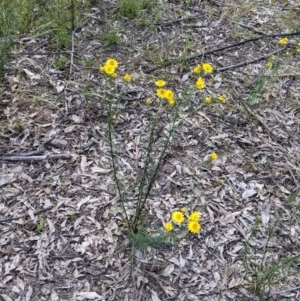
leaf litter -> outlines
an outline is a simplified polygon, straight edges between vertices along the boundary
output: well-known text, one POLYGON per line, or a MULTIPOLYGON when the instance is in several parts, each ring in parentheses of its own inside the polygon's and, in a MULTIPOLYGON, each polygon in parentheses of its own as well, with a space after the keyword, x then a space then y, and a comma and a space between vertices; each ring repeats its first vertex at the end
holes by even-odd
MULTIPOLYGON (((176 59, 187 51, 192 57, 204 49, 217 48, 236 42, 231 33, 235 32, 240 37, 254 34, 235 24, 234 2, 191 2, 188 6, 175 2, 165 3, 165 12, 160 23, 154 25, 156 31, 125 20, 120 33, 124 43, 116 48, 85 39, 85 33, 95 36, 99 32, 104 32, 108 24, 97 22, 100 5, 101 19, 106 14, 99 3, 90 8, 88 23, 83 24, 84 30, 77 33, 76 50, 78 57, 88 55, 94 59, 93 68, 74 68, 71 81, 68 72, 46 71, 53 58, 46 56, 32 56, 29 61, 16 56, 12 61, 6 75, 11 88, 4 91, 4 101, 0 108, 1 119, 0 154, 1 167, 0 182, 1 271, 0 295, 3 300, 219 300, 258 300, 244 284, 251 281, 242 259, 246 240, 252 248, 248 255, 249 265, 257 265, 264 249, 266 260, 272 263, 272 256, 295 256, 299 254, 299 196, 295 192, 299 186, 299 105, 300 89, 299 76, 294 79, 294 84, 288 88, 286 78, 270 86, 260 95, 265 103, 256 103, 250 108, 264 120, 265 126, 248 116, 243 107, 232 99, 225 105, 200 106, 196 114, 176 131, 169 157, 156 181, 148 209, 150 220, 149 228, 160 231, 172 212, 183 207, 202 211, 202 230, 198 236, 187 235, 174 245, 150 246, 144 251, 130 249, 128 237, 122 232, 122 211, 113 181, 105 134, 106 116, 100 84, 101 76, 96 69, 108 56, 114 56, 135 72, 143 73, 157 65, 155 54, 168 55, 170 59, 176 59), (220 157, 211 169, 203 164, 214 149, 220 157), (268 241, 269 225, 279 219, 280 225, 268 241), (16 81, 12 70, 18 67, 27 75, 16 81), (88 100, 84 93, 85 83, 93 91, 88 100), (262 216, 257 231, 253 232, 258 216, 262 216), (187 38, 193 42, 193 47, 185 49, 187 38), (286 99, 287 89, 294 99, 294 103, 286 99), (22 124, 17 128, 14 118, 16 114, 22 124), (152 55, 146 56, 142 47, 147 47, 152 55), (38 226, 43 219, 45 224, 38 231, 38 226), (27 100, 21 96, 23 92, 28 94, 27 100), (35 155, 28 154, 36 150, 41 152, 35 155), (183 13, 189 18, 180 18, 183 13)), ((146 80, 141 90, 130 89, 119 94, 122 108, 117 118, 116 142, 120 169, 118 173, 127 188, 133 191, 144 152, 142 143, 147 137, 148 109, 142 102, 145 95, 151 94, 151 85, 146 80)), ((264 62, 258 62, 245 67, 216 74, 215 89, 224 89, 228 95, 234 88, 241 99, 246 100, 264 62)), ((229 66, 260 56, 262 50, 273 49, 274 40, 252 42, 250 46, 241 45, 233 52, 219 52, 207 58, 218 67, 229 66)), ((244 13, 241 22, 263 27, 264 32, 281 32, 273 16, 274 12, 284 10, 280 3, 270 7, 267 3, 262 11, 253 7, 244 13), (250 13, 256 16, 257 24, 250 13)), ((269 292, 271 300, 295 300, 299 297, 297 266, 292 266, 292 273, 285 280, 274 285, 269 292)), ((166 66, 166 71, 174 74, 174 88, 180 93, 180 82, 187 82, 190 75, 183 65, 166 66)), ((43 40, 20 44, 18 51, 31 51, 35 46, 44 49, 43 40)), ((290 73, 299 72, 299 62, 289 57, 290 73)), ((127 199, 128 212, 133 213, 134 192, 127 199)), ((191 104, 199 105, 199 96, 195 94, 191 104)), ((164 70, 156 70, 155 78, 163 77, 164 70)), ((109 1, 103 1, 103 5, 114 5, 109 1)), ((158 142, 163 131, 157 133, 158 142)))

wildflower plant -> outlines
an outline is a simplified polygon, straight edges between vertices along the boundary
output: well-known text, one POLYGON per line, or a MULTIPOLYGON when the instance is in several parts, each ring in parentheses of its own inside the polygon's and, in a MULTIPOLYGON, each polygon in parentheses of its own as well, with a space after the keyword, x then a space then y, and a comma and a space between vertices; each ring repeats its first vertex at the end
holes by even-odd
MULTIPOLYGON (((144 148, 144 155, 143 160, 139 166, 137 172, 140 176, 135 184, 135 190, 137 193, 134 197, 135 201, 132 207, 128 207, 127 198, 128 190, 121 179, 120 175, 117 155, 114 136, 114 129, 117 123, 116 117, 120 108, 120 100, 113 91, 121 85, 125 86, 131 81, 133 86, 135 83, 129 73, 121 74, 123 72, 118 72, 119 65, 118 61, 113 58, 108 58, 104 64, 99 67, 99 71, 105 76, 103 77, 105 102, 107 113, 107 138, 109 146, 109 152, 111 159, 113 178, 120 201, 125 220, 123 221, 132 240, 132 245, 137 245, 152 241, 163 237, 174 240, 174 229, 185 226, 185 231, 195 234, 201 232, 201 226, 200 222, 201 214, 193 211, 189 217, 185 211, 178 210, 172 213, 171 220, 164 224, 164 233, 169 233, 170 235, 161 234, 151 238, 149 233, 145 231, 147 216, 146 206, 155 182, 156 178, 168 152, 175 129, 181 125, 184 121, 183 117, 185 106, 189 104, 189 95, 188 91, 193 90, 193 83, 188 84, 181 94, 177 95, 175 91, 169 87, 168 82, 163 79, 157 79, 152 83, 153 92, 151 96, 145 99, 145 105, 151 106, 149 117, 149 130, 144 148), (156 129, 161 121, 164 111, 168 119, 167 126, 164 127, 164 134, 157 148, 155 136, 156 129), (147 235, 146 240, 140 237, 147 235)), ((206 63, 201 66, 201 76, 213 72, 213 68, 210 64, 206 63)), ((204 78, 200 77, 197 80, 196 87, 201 90, 205 88, 205 83, 204 78)), ((194 112, 189 110, 188 115, 194 112)))

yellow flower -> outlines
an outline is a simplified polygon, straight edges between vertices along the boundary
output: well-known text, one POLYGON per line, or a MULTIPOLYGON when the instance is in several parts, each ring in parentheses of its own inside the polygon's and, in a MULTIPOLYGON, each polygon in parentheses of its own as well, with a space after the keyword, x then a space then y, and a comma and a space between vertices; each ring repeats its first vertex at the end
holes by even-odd
POLYGON ((175 99, 174 98, 174 94, 172 90, 167 89, 166 91, 165 89, 165 98, 170 101, 171 100, 175 99))
POLYGON ((202 69, 203 69, 205 73, 212 73, 213 72, 213 68, 209 63, 205 63, 202 65, 202 69))
POLYGON ((186 207, 182 207, 184 208, 181 208, 181 212, 185 213, 186 211, 186 207))
POLYGON ((297 45, 300 47, 300 43, 299 41, 297 45))
POLYGON ((17 30, 16 33, 18 35, 20 35, 20 31, 17 30))
POLYGON ((211 101, 211 97, 207 96, 205 98, 205 102, 208 103, 212 102, 211 101))
POLYGON ((214 161, 218 159, 218 155, 214 152, 213 151, 210 155, 211 160, 214 161))
POLYGON ((164 229, 169 232, 173 230, 173 224, 170 222, 168 222, 164 224, 164 229))
POLYGON ((131 81, 131 77, 132 78, 130 74, 125 74, 123 78, 126 82, 127 82, 131 81))
POLYGON ((189 217, 189 222, 194 221, 194 222, 198 222, 200 220, 201 216, 200 212, 195 211, 191 213, 189 217))
POLYGON ((265 66, 269 68, 271 68, 273 65, 273 63, 269 61, 268 61, 265 66))
POLYGON ((200 77, 199 77, 196 82, 196 87, 199 89, 204 89, 205 87, 205 81, 200 77))
POLYGON ((116 69, 118 66, 118 62, 114 59, 109 58, 108 60, 107 58, 107 62, 106 60, 105 66, 109 66, 114 69, 116 69))
POLYGON ((285 54, 288 56, 290 55, 290 52, 288 51, 287 50, 285 54))
POLYGON ((300 47, 295 50, 299 53, 300 53, 300 47))
POLYGON ((225 102, 226 95, 222 94, 220 96, 219 94, 218 100, 222 101, 220 102, 225 102))
POLYGON ((175 100, 173 99, 169 99, 171 100, 167 100, 169 105, 172 107, 175 105, 175 100))
POLYGON ((146 103, 147 105, 151 105, 152 103, 152 101, 149 97, 147 100, 146 98, 146 103))
POLYGON ((279 40, 279 44, 284 45, 286 45, 288 43, 288 39, 289 38, 285 37, 279 40))
POLYGON ((157 80, 156 82, 155 80, 155 85, 158 87, 164 87, 166 84, 167 83, 163 80, 157 80))
POLYGON ((104 72, 104 68, 105 67, 101 66, 99 67, 99 71, 104 72))
POLYGON ((188 224, 188 229, 191 233, 195 234, 199 233, 201 229, 201 225, 196 221, 190 221, 188 224))
POLYGON ((224 184, 225 180, 221 178, 220 180, 219 178, 219 182, 221 185, 224 184))
POLYGON ((113 76, 111 77, 116 77, 115 68, 114 68, 109 65, 105 65, 103 68, 103 71, 108 75, 113 76))
POLYGON ((256 217, 257 221, 262 221, 262 217, 263 216, 259 215, 256 217))
POLYGON ((160 98, 162 98, 162 99, 166 97, 166 90, 164 89, 157 89, 156 95, 160 98))
POLYGON ((178 211, 174 211, 172 214, 172 219, 175 223, 179 223, 179 224, 183 222, 184 220, 184 216, 182 212, 178 211))
POLYGON ((199 74, 201 71, 201 66, 198 64, 197 66, 193 68, 193 73, 195 74, 199 74))

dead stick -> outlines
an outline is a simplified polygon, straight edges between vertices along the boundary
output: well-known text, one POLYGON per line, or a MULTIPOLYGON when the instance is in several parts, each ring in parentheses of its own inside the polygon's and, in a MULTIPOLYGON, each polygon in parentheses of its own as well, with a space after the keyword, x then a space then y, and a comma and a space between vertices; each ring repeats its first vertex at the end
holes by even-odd
MULTIPOLYGON (((257 41, 263 39, 263 38, 280 37, 285 37, 289 36, 300 35, 300 31, 296 32, 283 34, 274 34, 266 35, 255 38, 248 39, 243 41, 228 45, 220 48, 214 49, 210 51, 200 53, 186 58, 185 61, 188 62, 197 58, 206 56, 213 53, 221 51, 238 46, 251 42, 257 41)), ((170 66, 171 65, 181 62, 181 58, 177 59, 176 59, 168 61, 159 66, 154 67, 145 71, 146 74, 150 73, 158 69, 170 66)))
POLYGON ((72 155, 67 153, 61 153, 63 154, 58 154, 39 156, 22 156, 8 157, 4 157, 0 158, 0 160, 9 161, 39 161, 47 159, 68 159, 72 158, 72 155))
MULTIPOLYGON (((0 219, 0 223, 6 222, 8 221, 17 220, 31 215, 28 214, 25 214, 15 217, 6 218, 0 219)), ((51 206, 47 208, 45 208, 43 209, 35 212, 32 214, 36 215, 40 214, 44 212, 52 209, 53 207, 51 206)))

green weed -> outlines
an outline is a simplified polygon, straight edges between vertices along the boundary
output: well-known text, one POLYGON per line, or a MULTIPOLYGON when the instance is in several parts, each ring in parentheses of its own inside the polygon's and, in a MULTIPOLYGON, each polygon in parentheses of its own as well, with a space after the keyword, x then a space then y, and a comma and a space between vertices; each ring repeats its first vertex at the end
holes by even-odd
POLYGON ((155 2, 154 0, 118 0, 118 8, 119 12, 121 15, 132 19, 138 17, 140 14, 142 9, 149 9, 153 7, 155 2))
POLYGON ((42 231, 45 225, 45 222, 44 218, 41 218, 39 221, 39 222, 37 226, 37 231, 42 231))
POLYGON ((107 45, 119 45, 121 41, 118 34, 118 31, 114 29, 113 29, 109 31, 108 32, 108 33, 103 36, 103 40, 106 46, 107 45))
MULTIPOLYGON (((259 296, 264 300, 273 285, 285 280, 286 278, 294 273, 292 268, 299 261, 300 255, 288 257, 280 252, 277 252, 277 256, 274 256, 274 247, 268 246, 276 240, 276 232, 280 231, 281 227, 281 219, 279 216, 273 224, 268 227, 264 233, 266 237, 262 241, 262 245, 258 246, 257 243, 252 243, 256 241, 252 239, 256 234, 261 235, 260 219, 257 219, 248 239, 244 244, 243 260, 246 273, 245 277, 248 281, 245 283, 251 292, 259 296)), ((289 197, 286 204, 290 206, 290 203, 294 201, 300 190, 299 189, 289 197)))

